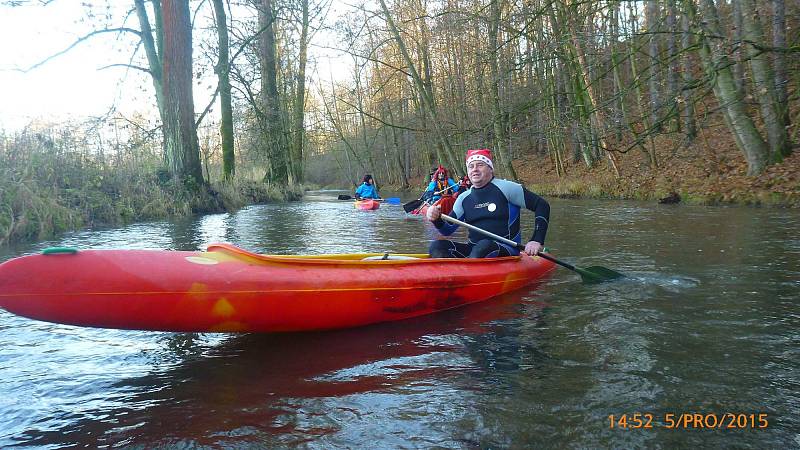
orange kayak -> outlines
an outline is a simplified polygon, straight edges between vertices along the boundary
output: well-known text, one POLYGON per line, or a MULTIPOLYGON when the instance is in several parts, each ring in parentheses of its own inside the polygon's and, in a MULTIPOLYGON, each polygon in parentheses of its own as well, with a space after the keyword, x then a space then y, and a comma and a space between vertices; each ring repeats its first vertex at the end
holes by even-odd
POLYGON ((86 250, 25 256, 0 264, 0 307, 14 314, 40 320, 82 326, 127 329, 199 332, 276 332, 336 329, 410 318, 485 300, 522 287, 543 277, 554 268, 554 264, 542 258, 525 256, 479 259, 432 259, 424 255, 351 254, 308 256, 275 256, 255 254, 227 244, 213 244, 204 252, 141 250, 86 250))
POLYGON ((359 200, 355 201, 355 208, 362 210, 374 210, 380 208, 380 202, 376 200, 368 199, 363 200, 359 200))

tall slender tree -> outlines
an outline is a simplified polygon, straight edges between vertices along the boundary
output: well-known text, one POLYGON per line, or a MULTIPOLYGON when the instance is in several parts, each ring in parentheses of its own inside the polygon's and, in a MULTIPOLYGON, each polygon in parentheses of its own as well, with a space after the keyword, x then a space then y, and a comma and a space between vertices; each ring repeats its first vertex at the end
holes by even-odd
POLYGON ((495 150, 501 165, 507 177, 514 179, 518 178, 511 161, 510 144, 507 132, 508 126, 508 116, 501 106, 501 87, 503 83, 503 75, 499 67, 501 56, 500 28, 502 19, 502 7, 501 0, 490 0, 490 20, 488 25, 489 31, 488 35, 489 39, 488 45, 489 49, 489 64, 491 80, 492 121, 494 133, 495 150))
POLYGON ((268 166, 264 179, 269 182, 285 186, 288 182, 288 157, 284 139, 281 117, 281 108, 278 87, 278 62, 276 54, 276 40, 275 25, 276 17, 273 0, 260 0, 258 11, 258 22, 260 31, 259 40, 259 58, 261 77, 260 107, 262 112, 260 116, 261 130, 266 151, 268 166))
POLYGON ((786 56, 783 50, 787 46, 786 35, 786 13, 785 0, 772 0, 773 13, 772 28, 774 53, 773 51, 774 61, 775 84, 776 98, 778 105, 781 109, 782 122, 788 127, 790 123, 788 103, 788 78, 786 66, 786 56))
POLYGON ((235 174, 234 133, 232 106, 232 91, 230 77, 229 44, 227 17, 223 0, 213 0, 218 40, 218 60, 215 69, 218 78, 221 112, 221 123, 220 128, 223 162, 223 179, 228 180, 232 179, 235 174))
POLYGON ((763 28, 755 0, 739 0, 746 2, 743 9, 744 33, 747 42, 746 47, 754 85, 754 91, 760 93, 757 97, 765 126, 769 148, 768 161, 773 162, 779 162, 790 153, 789 139, 784 121, 783 109, 778 102, 778 97, 775 90, 774 77, 769 56, 757 47, 759 45, 763 46, 765 42, 763 28))
POLYGON ((306 93, 306 67, 308 56, 308 47, 310 19, 309 14, 309 0, 300 0, 300 25, 301 29, 298 56, 298 66, 295 78, 295 95, 293 109, 292 134, 289 179, 290 184, 302 183, 304 179, 304 167, 303 163, 304 157, 305 130, 304 126, 306 93))

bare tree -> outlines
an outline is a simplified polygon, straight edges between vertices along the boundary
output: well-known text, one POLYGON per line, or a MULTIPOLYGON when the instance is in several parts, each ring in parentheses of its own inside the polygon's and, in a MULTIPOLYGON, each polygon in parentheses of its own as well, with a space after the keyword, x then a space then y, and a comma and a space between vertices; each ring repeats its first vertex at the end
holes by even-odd
MULTIPOLYGON (((736 84, 722 36, 719 14, 713 0, 700 0, 700 9, 703 15, 702 20, 695 21, 700 25, 700 55, 709 78, 713 80, 712 84, 715 95, 722 107, 725 118, 738 146, 745 156, 748 163, 748 174, 757 174, 762 172, 767 165, 768 157, 768 147, 746 110, 741 93, 736 84)), ((690 0, 683 0, 687 11, 694 12, 694 6, 690 0)))
POLYGON ((740 0, 745 2, 743 10, 744 34, 747 42, 746 47, 754 85, 760 107, 765 125, 769 148, 768 161, 773 162, 779 162, 790 153, 789 141, 784 121, 783 109, 778 103, 778 97, 775 91, 774 77, 770 62, 769 56, 756 46, 765 44, 763 28, 755 0, 740 0))

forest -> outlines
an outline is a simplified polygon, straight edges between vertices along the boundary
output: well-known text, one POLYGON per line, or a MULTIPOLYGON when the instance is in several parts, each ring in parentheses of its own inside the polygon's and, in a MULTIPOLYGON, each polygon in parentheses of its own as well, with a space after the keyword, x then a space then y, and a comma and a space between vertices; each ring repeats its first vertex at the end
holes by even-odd
MULTIPOLYGON (((296 200, 309 188, 353 188, 365 173, 372 173, 381 187, 419 194, 434 166, 440 164, 463 176, 465 151, 470 148, 491 148, 497 176, 520 181, 544 195, 655 200, 667 198, 702 204, 732 203, 800 207, 800 158, 797 151, 800 128, 800 6, 797 2, 742 0, 551 1, 533 0, 381 0, 345 5, 331 0, 163 1, 134 0, 120 8, 120 2, 84 3, 74 42, 52 42, 53 52, 42 64, 92 40, 115 39, 124 52, 104 70, 132 70, 145 75, 148 103, 135 116, 110 109, 105 115, 66 122, 32 121, 23 129, 0 130, 0 243, 44 238, 65 230, 93 224, 114 224, 174 215, 230 210, 255 202, 296 200), (212 86, 209 103, 196 104, 194 91, 200 84, 212 86), (340 56, 328 67, 317 57, 322 50, 335 50, 340 56)), ((5 1, 0 9, 39 8, 45 14, 50 3, 5 1)))

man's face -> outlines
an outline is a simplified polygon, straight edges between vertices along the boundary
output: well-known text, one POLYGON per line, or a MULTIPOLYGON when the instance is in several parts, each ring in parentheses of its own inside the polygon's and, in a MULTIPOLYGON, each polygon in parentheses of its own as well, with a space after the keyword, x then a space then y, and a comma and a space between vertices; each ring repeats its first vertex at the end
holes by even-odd
POLYGON ((474 187, 481 188, 490 182, 493 176, 493 171, 491 167, 482 161, 471 161, 467 167, 469 179, 474 187))

